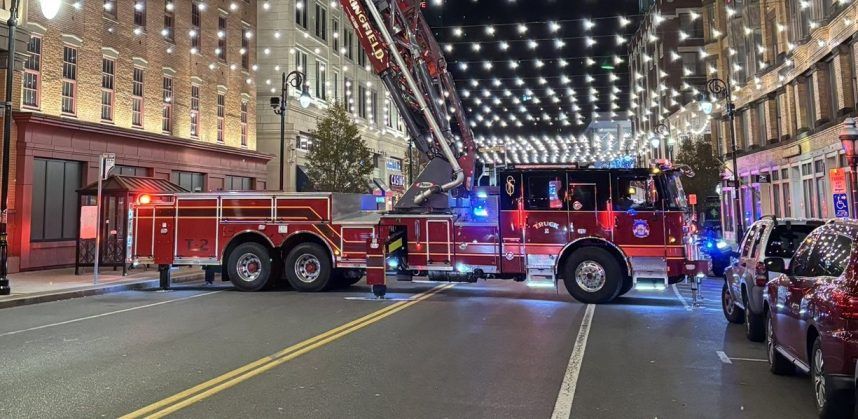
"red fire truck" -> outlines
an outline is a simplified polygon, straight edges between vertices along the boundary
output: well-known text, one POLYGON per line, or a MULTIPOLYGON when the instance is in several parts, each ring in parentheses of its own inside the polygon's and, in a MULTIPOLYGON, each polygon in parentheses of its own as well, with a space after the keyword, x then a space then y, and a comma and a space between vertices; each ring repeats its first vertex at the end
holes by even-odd
POLYGON ((429 162, 391 212, 366 211, 360 195, 329 193, 238 192, 143 195, 134 209, 132 252, 135 262, 157 264, 165 276, 172 265, 198 265, 219 269, 239 290, 258 291, 283 276, 298 291, 319 291, 356 282, 365 276, 375 296, 385 296, 387 282, 425 276, 432 280, 473 282, 481 278, 509 279, 554 287, 561 278, 572 296, 585 303, 609 302, 643 281, 663 287, 706 270, 706 262, 694 260, 687 232, 687 207, 680 179, 683 170, 667 166, 651 169, 587 169, 568 166, 510 166, 495 172, 495 187, 474 187, 475 147, 471 131, 444 58, 420 11, 423 2, 416 0, 340 0, 374 68, 388 89, 418 150, 429 158, 429 162))

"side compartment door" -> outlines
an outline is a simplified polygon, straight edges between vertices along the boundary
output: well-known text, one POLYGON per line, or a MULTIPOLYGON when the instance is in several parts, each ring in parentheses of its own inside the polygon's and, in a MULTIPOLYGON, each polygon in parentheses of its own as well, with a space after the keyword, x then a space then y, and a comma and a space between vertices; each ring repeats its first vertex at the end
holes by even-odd
POLYGON ((452 266, 452 219, 429 219, 427 222, 427 244, 428 256, 427 265, 430 269, 435 268, 447 268, 452 266))
POLYGON ((174 258, 176 233, 175 229, 176 209, 176 201, 170 205, 156 206, 154 215, 153 262, 160 265, 168 265, 173 264, 174 258))
POLYGON ((177 199, 178 214, 176 227, 177 233, 176 252, 176 259, 217 259, 218 236, 217 232, 219 220, 218 215, 218 197, 210 198, 183 198, 177 199))

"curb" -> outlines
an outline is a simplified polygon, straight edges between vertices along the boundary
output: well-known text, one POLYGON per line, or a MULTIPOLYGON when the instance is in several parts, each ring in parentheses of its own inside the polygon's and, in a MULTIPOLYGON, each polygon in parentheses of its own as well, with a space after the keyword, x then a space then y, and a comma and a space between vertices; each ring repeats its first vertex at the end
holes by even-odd
MULTIPOLYGON (((0 309, 71 299, 104 294, 113 293, 131 290, 140 290, 159 287, 160 283, 159 279, 143 279, 136 281, 111 285, 106 285, 98 287, 89 287, 73 288, 57 292, 50 291, 17 297, 11 299, 0 301, 0 309)), ((173 276, 172 283, 184 283, 204 279, 205 272, 195 272, 180 276, 173 276)))

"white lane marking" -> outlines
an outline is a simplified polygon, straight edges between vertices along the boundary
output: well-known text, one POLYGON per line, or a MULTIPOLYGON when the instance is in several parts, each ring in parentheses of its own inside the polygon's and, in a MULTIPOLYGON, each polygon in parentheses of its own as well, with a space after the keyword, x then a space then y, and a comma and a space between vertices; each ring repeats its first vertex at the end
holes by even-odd
POLYGON ((369 301, 386 302, 390 302, 395 301, 393 302, 404 301, 412 301, 416 299, 412 297, 391 298, 385 297, 386 298, 363 297, 344 297, 344 300, 353 301, 369 301))
POLYGON ((722 363, 727 364, 732 364, 732 363, 731 359, 727 356, 725 352, 721 351, 716 351, 717 356, 718 356, 722 363))
POLYGON ((551 419, 567 419, 571 416, 571 411, 578 378, 582 364, 594 312, 596 305, 587 305, 569 362, 560 389, 551 419))
POLYGON ((113 311, 59 322, 8 332, 0 333, 0 337, 8 336, 42 329, 65 325, 108 316, 158 306, 165 304, 193 299, 222 292, 222 290, 218 291, 214 291, 160 302, 113 311))
POLYGON ((743 358, 734 357, 731 357, 730 360, 735 361, 757 362, 768 362, 768 360, 766 359, 743 358))
POLYGON ((682 296, 677 287, 676 284, 672 284, 671 286, 675 295, 682 303, 687 311, 692 311, 692 307, 691 307, 683 296, 682 296))

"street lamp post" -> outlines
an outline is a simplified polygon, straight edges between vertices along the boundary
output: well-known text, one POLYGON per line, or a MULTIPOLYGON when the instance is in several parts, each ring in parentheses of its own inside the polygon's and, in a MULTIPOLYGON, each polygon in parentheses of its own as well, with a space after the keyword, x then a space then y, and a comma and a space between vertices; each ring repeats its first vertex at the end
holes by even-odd
MULTIPOLYGON (((714 97, 719 100, 725 100, 725 113, 728 119, 730 125, 731 147, 731 153, 733 168, 733 177, 735 184, 734 204, 736 216, 736 237, 737 243, 743 238, 743 228, 744 220, 741 206, 742 200, 741 184, 739 176, 739 171, 737 161, 737 151, 735 125, 735 105, 732 99, 731 87, 728 81, 715 78, 706 82, 706 90, 714 97)), ((706 115, 712 114, 713 108, 713 104, 704 95, 701 104, 701 108, 706 115)))
POLYGON ((655 131, 665 142, 666 156, 668 161, 673 161, 672 148, 672 141, 670 128, 666 123, 661 123, 656 126, 655 131))
POLYGON ((14 68, 15 41, 18 17, 19 0, 13 0, 10 9, 10 16, 7 22, 8 34, 5 87, 5 99, 3 103, 4 113, 4 125, 2 149, 2 177, 0 183, 0 295, 9 295, 11 291, 8 275, 8 208, 9 174, 11 139, 12 105, 13 76, 14 68))
POLYGON ((299 71, 293 71, 289 73, 282 73, 281 96, 270 97, 270 104, 275 114, 280 115, 280 147, 279 170, 279 187, 280 191, 285 191, 284 177, 285 163, 285 120, 288 103, 288 87, 290 86, 301 91, 299 99, 299 103, 301 107, 306 109, 310 104, 312 99, 309 93, 309 88, 303 83, 306 78, 305 74, 299 71))
POLYGON ((850 166, 850 187, 852 203, 852 217, 858 219, 858 173, 855 172, 858 167, 858 155, 856 155, 856 148, 858 141, 858 120, 851 118, 847 118, 843 123, 839 136, 841 142, 850 166))

